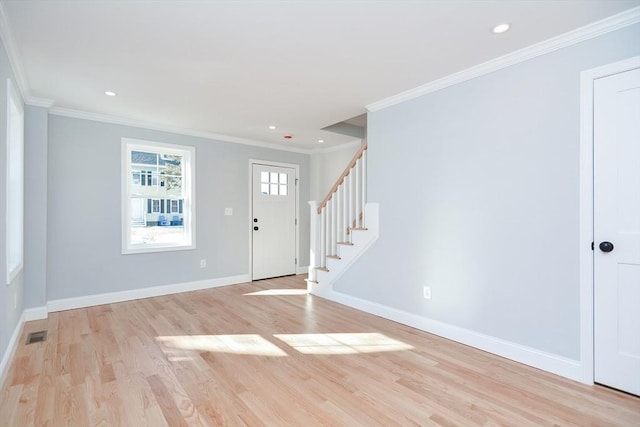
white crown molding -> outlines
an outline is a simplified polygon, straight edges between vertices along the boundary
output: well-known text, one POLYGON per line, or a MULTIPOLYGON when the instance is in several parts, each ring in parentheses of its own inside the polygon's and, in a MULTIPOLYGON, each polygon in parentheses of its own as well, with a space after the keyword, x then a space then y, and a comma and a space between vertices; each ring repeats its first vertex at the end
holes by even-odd
POLYGON ((640 7, 636 7, 623 12, 547 40, 516 51, 436 80, 412 89, 367 105, 366 109, 371 113, 445 88, 534 58, 581 42, 640 22, 640 7))
POLYGON ((95 113, 55 106, 48 110, 50 114, 68 117, 121 125, 184 135, 205 138, 225 142, 235 143, 260 147, 265 148, 304 154, 311 154, 312 150, 308 149, 282 146, 267 142, 236 137, 209 132, 177 127, 168 126, 155 123, 95 113))
POLYGON ((29 89, 25 73, 16 48, 16 44, 12 34, 11 28, 7 19, 5 9, 2 1, 0 1, 0 37, 4 46, 19 89, 23 98, 26 99, 30 97, 29 93, 29 89))
POLYGON ((362 145, 362 139, 358 139, 344 143, 341 143, 336 145, 325 148, 316 148, 311 151, 312 154, 320 154, 338 151, 362 145))
POLYGON ((54 106, 55 102, 54 100, 46 98, 42 98, 30 96, 26 97, 24 102, 28 105, 38 107, 42 107, 47 109, 51 109, 54 106))

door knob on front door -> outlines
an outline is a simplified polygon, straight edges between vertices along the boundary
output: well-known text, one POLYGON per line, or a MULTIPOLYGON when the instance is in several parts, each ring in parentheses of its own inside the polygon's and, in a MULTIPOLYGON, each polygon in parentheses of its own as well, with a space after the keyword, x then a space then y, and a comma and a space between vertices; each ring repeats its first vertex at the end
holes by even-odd
POLYGON ((605 241, 604 241, 599 244, 599 248, 602 252, 606 252, 607 253, 613 251, 614 247, 614 246, 611 242, 605 241))
POLYGON ((259 227, 258 226, 254 226, 253 229, 254 231, 258 231, 259 229, 259 227))

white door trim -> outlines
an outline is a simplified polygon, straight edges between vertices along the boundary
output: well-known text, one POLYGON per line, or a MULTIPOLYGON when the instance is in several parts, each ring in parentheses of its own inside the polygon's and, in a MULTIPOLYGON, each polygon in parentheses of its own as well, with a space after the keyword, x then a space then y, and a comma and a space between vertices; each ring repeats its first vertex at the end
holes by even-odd
POLYGON ((253 233, 252 229, 253 197, 252 187, 253 173, 253 165, 256 164, 279 167, 291 168, 295 170, 295 214, 296 218, 295 235, 295 246, 296 262, 295 266, 297 274, 300 259, 300 255, 299 251, 300 247, 299 241, 300 237, 299 229, 300 225, 300 206, 299 185, 300 167, 298 164, 294 164, 270 161, 254 159, 249 159, 249 165, 248 172, 249 176, 248 183, 249 208, 247 225, 249 244, 249 277, 253 277, 253 233))
POLYGON ((590 385, 594 383, 594 313, 593 309, 594 299, 593 293, 594 279, 593 274, 594 270, 593 253, 591 246, 594 241, 593 193, 594 189, 593 182, 593 150, 594 146, 593 135, 593 105, 594 95, 593 90, 594 80, 634 69, 640 67, 640 55, 628 59, 581 72, 580 77, 580 191, 579 234, 580 286, 580 361, 582 369, 582 382, 590 385))

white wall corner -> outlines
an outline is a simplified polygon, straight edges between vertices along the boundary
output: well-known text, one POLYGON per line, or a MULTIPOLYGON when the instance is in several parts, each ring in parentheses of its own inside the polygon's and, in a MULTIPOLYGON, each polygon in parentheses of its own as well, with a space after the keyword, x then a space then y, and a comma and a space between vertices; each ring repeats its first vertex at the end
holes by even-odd
POLYGON ((23 328, 25 321, 25 313, 24 310, 12 334, 6 350, 2 357, 0 364, 0 389, 3 387, 8 375, 10 366, 15 354, 23 328))
POLYGON ((23 99, 28 99, 30 95, 27 78, 22 65, 10 25, 7 19, 6 12, 2 1, 0 4, 0 37, 3 43, 9 60, 10 66, 12 70, 23 99))

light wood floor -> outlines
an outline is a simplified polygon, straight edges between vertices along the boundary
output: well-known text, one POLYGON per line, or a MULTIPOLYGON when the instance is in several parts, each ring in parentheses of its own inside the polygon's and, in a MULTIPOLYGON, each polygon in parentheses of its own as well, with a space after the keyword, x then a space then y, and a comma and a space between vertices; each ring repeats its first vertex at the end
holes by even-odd
POLYGON ((25 345, 23 336, 4 388, 0 392, 0 426, 220 426, 224 425, 271 426, 428 426, 502 425, 507 426, 640 426, 640 399, 601 387, 584 386, 417 330, 295 291, 304 288, 303 275, 50 314, 47 320, 26 323, 24 333, 48 329, 47 342, 25 345))

